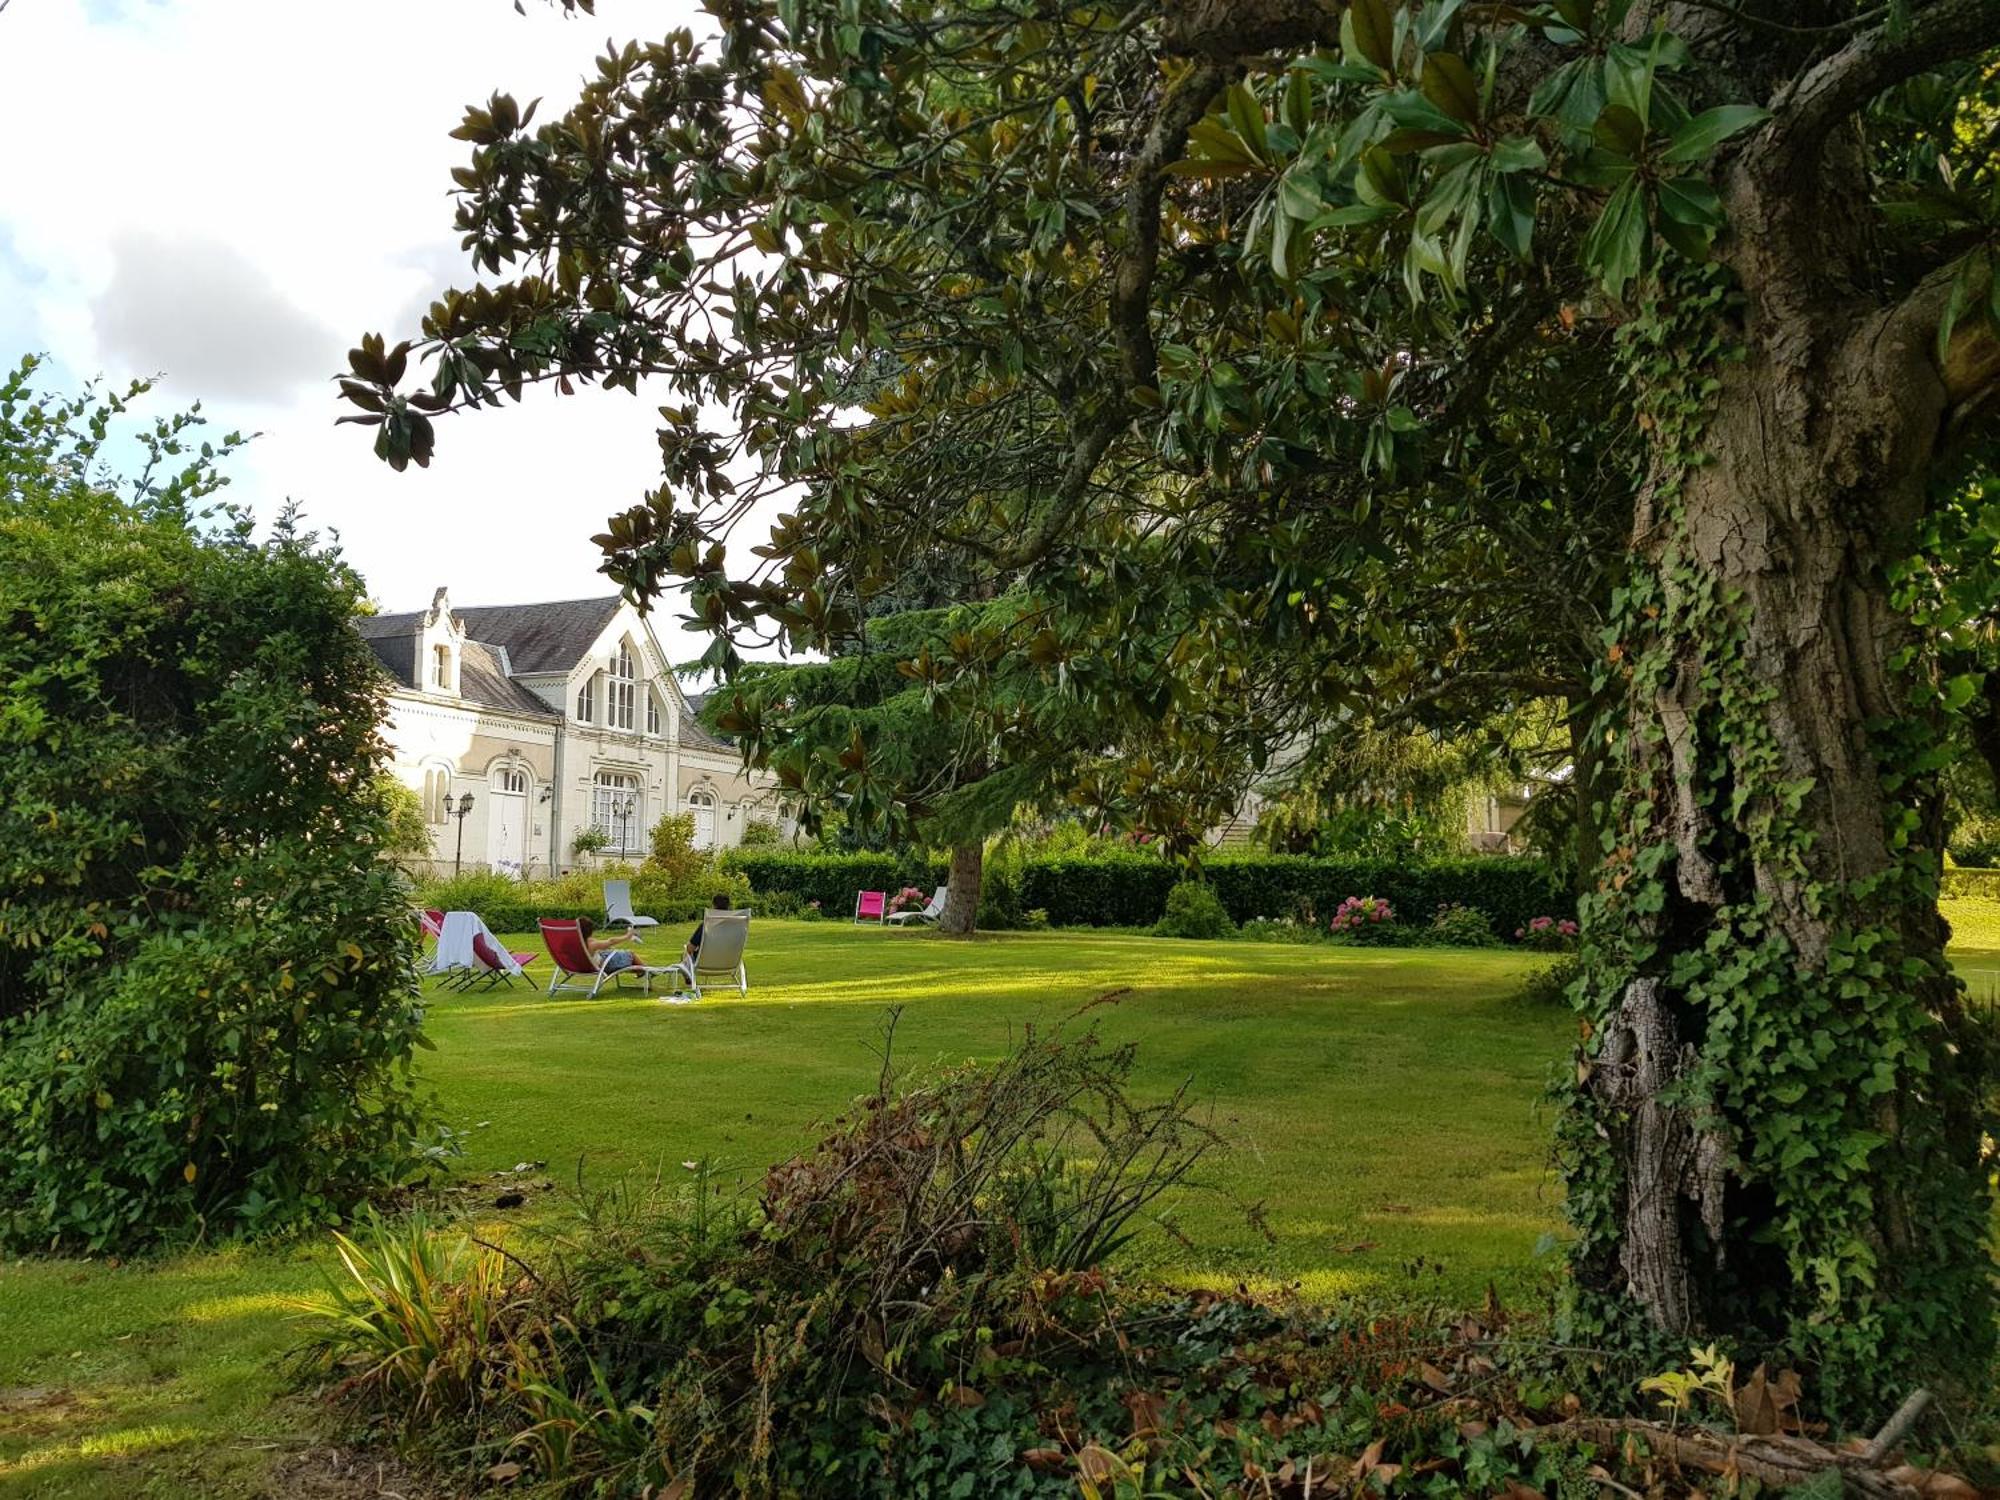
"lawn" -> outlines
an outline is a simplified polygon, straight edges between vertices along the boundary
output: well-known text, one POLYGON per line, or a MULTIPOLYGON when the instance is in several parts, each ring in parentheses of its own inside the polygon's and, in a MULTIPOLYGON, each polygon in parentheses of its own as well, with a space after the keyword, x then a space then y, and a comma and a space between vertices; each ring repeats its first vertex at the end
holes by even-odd
MULTIPOLYGON (((683 1162, 706 1156, 749 1184, 877 1076, 884 1015, 900 1004, 894 1056, 910 1069, 997 1055, 1025 1025, 1054 1026, 1109 990, 1124 993, 1090 1013, 1108 1041, 1138 1043, 1137 1091, 1154 1097, 1189 1079, 1230 1143, 1178 1210, 1194 1253, 1156 1235, 1141 1252, 1155 1274, 1178 1282, 1298 1284, 1311 1295, 1406 1295, 1414 1287, 1475 1299, 1489 1280, 1520 1296, 1540 1274, 1534 1248, 1557 1220, 1538 1096, 1572 1029, 1566 1017, 1513 1004, 1509 993, 1527 961, 1511 953, 1456 950, 1363 951, 1067 933, 995 935, 967 943, 838 925, 760 922, 751 941, 752 993, 675 1008, 635 995, 555 1002, 521 991, 435 998, 425 1068, 447 1121, 466 1136, 461 1178, 501 1191, 489 1174, 525 1161, 548 1163, 528 1178, 607 1180, 626 1171, 686 1174, 683 1162), (1261 1202, 1274 1244, 1250 1226, 1239 1205, 1261 1202)), ((313 1437, 315 1412, 284 1393, 285 1298, 313 1288, 323 1252, 317 1240, 273 1249, 208 1251, 135 1263, 30 1260, 0 1266, 0 1496, 223 1496, 268 1493, 270 1465, 313 1437)), ((1963 961, 2000 978, 2000 920, 1963 961)), ((528 1207, 492 1217, 516 1220, 562 1212, 560 1192, 530 1192, 528 1207)))

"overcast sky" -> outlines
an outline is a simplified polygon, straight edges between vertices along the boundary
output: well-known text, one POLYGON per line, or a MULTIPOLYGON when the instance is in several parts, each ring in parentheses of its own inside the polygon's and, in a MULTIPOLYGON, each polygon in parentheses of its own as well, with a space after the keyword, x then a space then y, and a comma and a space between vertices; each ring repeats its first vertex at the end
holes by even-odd
POLYGON ((587 538, 658 479, 653 403, 603 391, 539 400, 442 421, 432 468, 398 475, 372 457, 370 430, 338 426, 332 377, 363 330, 407 337, 437 290, 474 281, 452 231, 448 173, 468 149, 447 137, 465 107, 499 87, 550 112, 567 104, 604 42, 701 22, 693 0, 599 0, 597 17, 568 20, 536 3, 517 16, 509 0, 8 0, 0 15, 0 363, 40 350, 54 359, 53 382, 159 374, 161 407, 199 400, 218 426, 262 433, 235 465, 232 497, 266 514, 288 496, 301 501, 312 524, 334 528, 384 608, 415 607, 443 583, 462 604, 558 599, 610 591, 587 538))

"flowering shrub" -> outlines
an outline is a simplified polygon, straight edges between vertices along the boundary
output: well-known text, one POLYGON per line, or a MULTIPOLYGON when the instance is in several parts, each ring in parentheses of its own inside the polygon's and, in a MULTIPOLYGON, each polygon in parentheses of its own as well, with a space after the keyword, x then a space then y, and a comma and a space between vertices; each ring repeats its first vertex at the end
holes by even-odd
POLYGON ((1329 930, 1335 934, 1355 937, 1377 926, 1394 923, 1395 917, 1389 902, 1371 895, 1364 897, 1348 896, 1339 906, 1329 925, 1329 930))
POLYGON ((1566 951, 1574 947, 1579 931, 1578 924, 1573 920, 1542 915, 1532 918, 1526 925, 1515 930, 1514 938, 1525 946, 1540 951, 1566 951))
POLYGON ((915 886, 904 886, 888 903, 888 912, 893 913, 909 909, 921 910, 927 904, 928 898, 922 890, 915 886))

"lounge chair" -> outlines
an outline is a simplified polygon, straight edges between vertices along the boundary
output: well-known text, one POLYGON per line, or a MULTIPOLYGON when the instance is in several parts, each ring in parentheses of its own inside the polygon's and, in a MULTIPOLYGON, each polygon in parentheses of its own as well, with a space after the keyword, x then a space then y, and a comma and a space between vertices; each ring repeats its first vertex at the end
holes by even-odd
POLYGON ((853 921, 858 922, 870 920, 880 923, 885 919, 887 895, 882 891, 863 891, 858 893, 853 921))
POLYGON ((554 968, 547 992, 551 996, 561 991, 583 992, 594 998, 608 980, 621 983, 628 978, 639 980, 649 994, 653 977, 686 976, 681 964, 651 965, 637 963, 607 972, 603 966, 610 953, 593 955, 576 919, 540 919, 540 931, 554 968))
POLYGON ((701 945, 692 963, 684 958, 674 969, 679 977, 677 982, 683 989, 691 992, 663 998, 670 1003, 684 1003, 702 998, 702 980, 705 975, 725 986, 732 983, 739 993, 747 994, 747 970, 743 958, 751 912, 746 910, 709 910, 703 914, 701 945))
POLYGON ((606 880, 603 885, 607 927, 647 929, 659 925, 656 918, 634 914, 632 907, 629 880, 606 880))
POLYGON ((423 936, 435 943, 442 935, 444 912, 438 909, 420 909, 417 914, 423 936))
POLYGON ((482 920, 471 941, 476 967, 461 983, 460 988, 474 988, 482 978, 486 989, 501 985, 511 989, 516 978, 528 979, 531 985, 535 982, 525 969, 538 956, 531 952, 519 953, 510 951, 486 930, 482 920))
POLYGON ((935 923, 941 915, 946 902, 948 886, 938 886, 927 904, 921 908, 908 909, 888 914, 885 920, 890 923, 903 924, 913 921, 928 923, 935 923))
POLYGON ((480 972, 480 966, 473 952, 473 936, 484 928, 476 914, 466 911, 444 912, 438 926, 438 936, 429 963, 424 972, 432 976, 448 976, 451 982, 461 985, 468 982, 480 972))

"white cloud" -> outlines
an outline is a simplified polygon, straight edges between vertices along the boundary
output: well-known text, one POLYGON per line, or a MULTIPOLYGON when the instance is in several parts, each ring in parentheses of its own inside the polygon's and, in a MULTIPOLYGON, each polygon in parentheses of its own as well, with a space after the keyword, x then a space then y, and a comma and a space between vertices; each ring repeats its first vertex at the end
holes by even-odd
POLYGON ((372 457, 367 429, 340 426, 331 379, 358 333, 414 334, 414 318, 444 284, 474 279, 452 231, 449 173, 467 149, 447 136, 466 106, 497 88, 563 108, 605 41, 703 23, 693 0, 600 0, 597 19, 566 20, 539 4, 516 16, 508 0, 343 0, 338 4, 232 0, 13 0, 0 22, 0 298, 0 335, 52 355, 71 378, 165 373, 161 399, 177 406, 199 398, 217 424, 262 433, 238 464, 233 494, 266 513, 293 496, 316 526, 336 528, 378 599, 392 608, 420 604, 440 582, 466 603, 567 597, 606 591, 588 536, 657 480, 654 403, 602 391, 446 419, 432 469, 396 474, 372 457))

